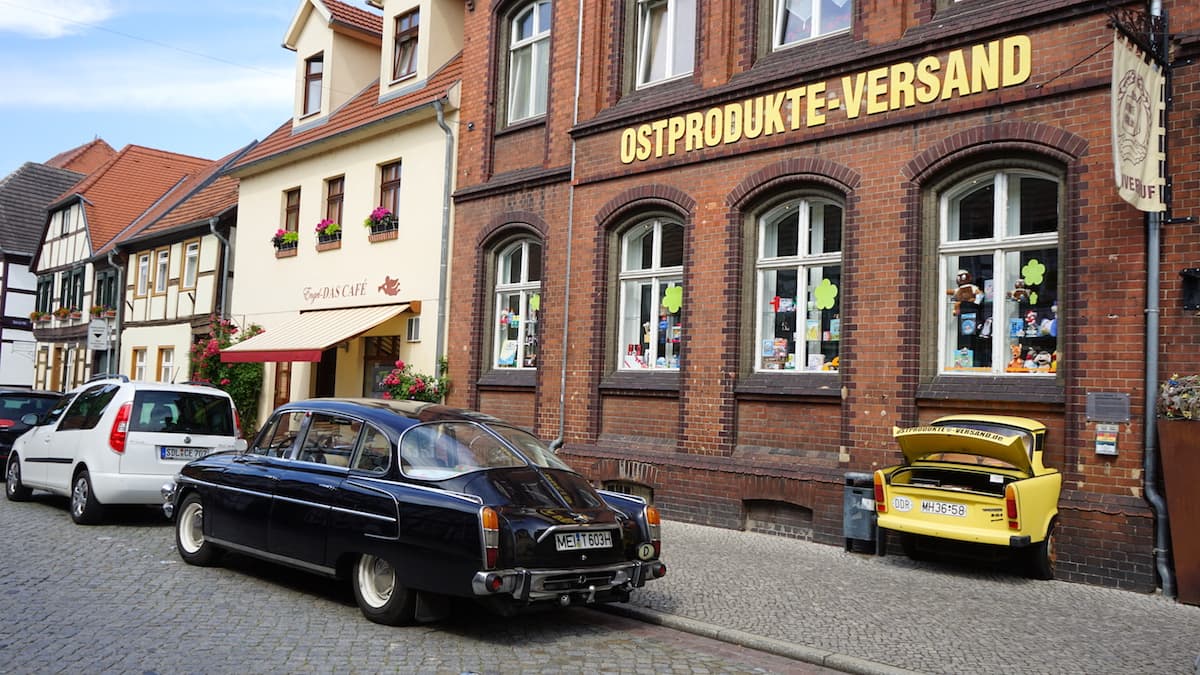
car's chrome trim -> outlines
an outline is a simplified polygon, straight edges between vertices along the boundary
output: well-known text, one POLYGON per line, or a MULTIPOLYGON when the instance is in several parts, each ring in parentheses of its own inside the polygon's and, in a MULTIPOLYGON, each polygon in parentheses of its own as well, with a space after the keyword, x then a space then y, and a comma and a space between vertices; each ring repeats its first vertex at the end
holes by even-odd
POLYGON ((356 516, 360 516, 393 524, 397 523, 397 518, 390 516, 349 509, 335 506, 331 508, 335 512, 356 516))
POLYGON ((603 592, 615 589, 629 589, 641 587, 654 576, 650 573, 659 562, 655 560, 646 562, 630 561, 606 566, 553 569, 534 569, 518 568, 477 571, 472 580, 472 590, 478 596, 508 595, 521 602, 555 599, 560 599, 564 596, 585 596, 587 602, 591 602, 596 592, 603 592), (570 589, 546 589, 545 585, 548 579, 578 575, 580 582, 578 586, 570 589), (586 579, 590 576, 612 574, 611 582, 600 584, 591 583, 586 579), (487 582, 489 577, 499 576, 502 580, 500 590, 494 592, 488 589, 487 582))
POLYGON ((217 489, 239 493, 269 498, 273 496, 271 493, 264 492, 215 483, 208 481, 203 481, 193 478, 185 476, 181 476, 179 481, 194 485, 211 487, 217 489))
POLYGON ((211 487, 217 489, 271 498, 290 503, 317 508, 329 509, 341 513, 374 519, 394 524, 398 521, 398 517, 393 517, 324 504, 278 495, 249 490, 195 479, 188 477, 180 477, 180 481, 195 485, 211 487))
POLYGON ((351 481, 363 487, 369 487, 356 482, 359 481, 378 482, 389 486, 421 491, 431 492, 436 494, 454 497, 475 504, 483 504, 482 498, 476 496, 428 486, 405 483, 379 478, 360 476, 355 476, 351 481))
POLYGON ((335 568, 315 564, 289 557, 271 553, 255 548, 235 543, 222 539, 205 535, 207 540, 218 546, 270 561, 288 565, 316 573, 335 577, 337 572, 335 568))

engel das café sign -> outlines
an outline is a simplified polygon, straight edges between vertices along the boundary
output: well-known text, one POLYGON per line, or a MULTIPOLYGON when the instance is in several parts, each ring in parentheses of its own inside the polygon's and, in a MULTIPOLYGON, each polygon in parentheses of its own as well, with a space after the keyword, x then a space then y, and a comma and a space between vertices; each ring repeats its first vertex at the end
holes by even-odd
POLYGON ((824 81, 815 82, 624 129, 620 138, 620 159, 624 165, 778 134, 793 133, 826 124, 829 113, 841 110, 847 120, 1015 86, 1027 82, 1031 73, 1031 39, 1025 35, 1016 35, 955 50, 941 56, 928 55, 918 60, 900 62, 824 81))

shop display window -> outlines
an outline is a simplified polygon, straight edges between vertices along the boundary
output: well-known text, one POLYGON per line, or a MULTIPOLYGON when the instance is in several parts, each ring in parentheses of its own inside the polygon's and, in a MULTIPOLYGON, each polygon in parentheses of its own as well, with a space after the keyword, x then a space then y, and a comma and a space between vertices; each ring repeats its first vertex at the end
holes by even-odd
POLYGON ((540 342, 541 279, 542 273, 542 245, 534 240, 526 239, 511 244, 503 248, 497 258, 496 267, 494 321, 494 350, 493 367, 503 369, 537 367, 540 342))
POLYGON ((656 218, 638 223, 623 235, 621 242, 620 315, 617 361, 619 370, 659 369, 670 370, 679 368, 682 347, 683 263, 684 229, 680 224, 656 218))
POLYGON ((756 369, 762 371, 837 371, 839 358, 842 224, 842 207, 825 198, 804 198, 790 200, 772 209, 760 218, 757 263, 757 298, 756 369))
POLYGON ((1003 171, 976 176, 954 187, 941 199, 942 227, 939 277, 943 282, 940 312, 940 372, 952 374, 1016 374, 1051 375, 1057 371, 1060 348, 1058 328, 1059 298, 1059 263, 1058 244, 1059 182, 1051 176, 1027 171, 1003 171))

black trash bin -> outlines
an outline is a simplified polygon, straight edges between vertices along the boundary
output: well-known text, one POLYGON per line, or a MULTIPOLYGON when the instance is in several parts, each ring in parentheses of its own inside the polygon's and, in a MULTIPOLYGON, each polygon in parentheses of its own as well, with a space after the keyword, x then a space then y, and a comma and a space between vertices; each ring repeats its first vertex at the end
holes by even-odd
POLYGON ((845 540, 845 550, 870 553, 874 553, 876 537, 876 515, 872 474, 855 472, 845 473, 844 501, 843 505, 844 517, 843 527, 845 540))

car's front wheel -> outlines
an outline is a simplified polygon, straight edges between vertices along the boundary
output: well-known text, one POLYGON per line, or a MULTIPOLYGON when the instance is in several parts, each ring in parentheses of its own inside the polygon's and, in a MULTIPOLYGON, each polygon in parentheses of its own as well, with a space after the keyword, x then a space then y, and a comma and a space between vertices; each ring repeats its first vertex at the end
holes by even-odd
POLYGON ((1029 548, 1026 553, 1026 572, 1029 577, 1042 580, 1049 580, 1054 578, 1056 560, 1057 556, 1056 547, 1056 529, 1057 521, 1052 521, 1048 529, 1045 539, 1029 548))
POLYGON ((18 454, 12 453, 9 457, 8 463, 5 474, 6 476, 6 497, 11 501, 23 501, 28 500, 31 496, 32 491, 21 482, 21 470, 18 454))
POLYGON ((354 567, 352 578, 353 589, 358 606, 365 617, 373 622, 388 625, 399 625, 413 621, 415 594, 397 582, 395 569, 387 560, 372 555, 362 554, 354 567))
POLYGON ((94 494, 88 471, 86 469, 79 472, 73 480, 70 501, 70 513, 74 523, 82 525, 95 524, 101 519, 103 507, 94 494))
POLYGON ((191 565, 206 566, 215 563, 219 557, 220 551, 215 545, 205 539, 203 531, 203 505, 199 494, 191 493, 183 500, 176 521, 176 545, 182 559, 191 565))

